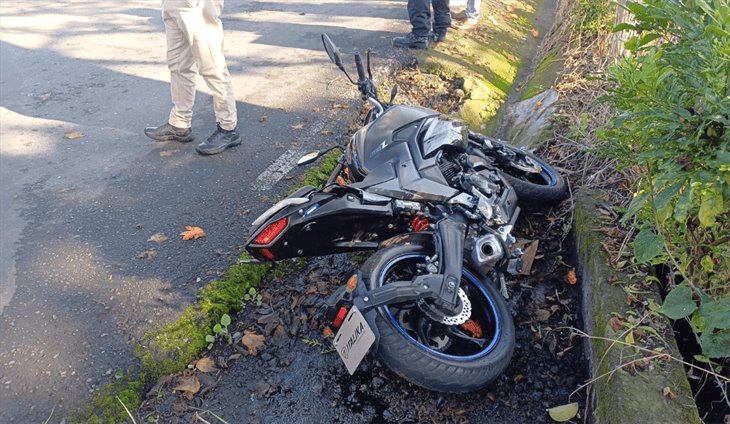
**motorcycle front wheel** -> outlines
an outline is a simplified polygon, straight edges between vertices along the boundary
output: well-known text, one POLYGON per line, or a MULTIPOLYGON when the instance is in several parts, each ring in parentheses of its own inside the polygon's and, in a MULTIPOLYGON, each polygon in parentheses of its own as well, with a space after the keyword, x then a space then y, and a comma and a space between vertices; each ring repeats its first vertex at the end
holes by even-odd
MULTIPOLYGON (((490 280, 469 269, 465 269, 462 276, 461 289, 471 305, 471 314, 466 322, 460 325, 447 325, 433 318, 433 314, 423 302, 409 302, 379 307, 376 323, 380 336, 378 354, 383 363, 400 376, 422 387, 439 392, 466 393, 483 388, 499 376, 508 366, 514 349, 515 341, 514 325, 506 303, 490 280)), ((408 281, 418 275, 426 274, 426 258, 431 255, 427 247, 416 244, 402 244, 381 249, 368 259, 361 270, 365 284, 371 289, 397 281, 408 281)))
POLYGON ((514 157, 504 163, 499 164, 500 173, 513 187, 520 201, 529 204, 551 204, 556 203, 564 198, 568 189, 563 178, 554 167, 541 158, 531 153, 519 149, 504 142, 503 147, 511 152, 514 157), (525 169, 535 168, 536 164, 541 169, 539 173, 526 171, 525 169))

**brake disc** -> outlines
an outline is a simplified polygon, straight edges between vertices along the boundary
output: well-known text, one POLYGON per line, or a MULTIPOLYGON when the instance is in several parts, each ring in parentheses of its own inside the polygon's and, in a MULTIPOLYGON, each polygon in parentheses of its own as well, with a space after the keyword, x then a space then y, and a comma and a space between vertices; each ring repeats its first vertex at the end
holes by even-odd
POLYGON ((419 299, 417 302, 418 307, 431 319, 437 322, 447 325, 460 325, 465 323, 471 316, 471 304, 466 294, 462 288, 459 288, 458 296, 462 304, 461 310, 459 314, 452 316, 446 316, 440 313, 423 299, 419 299))

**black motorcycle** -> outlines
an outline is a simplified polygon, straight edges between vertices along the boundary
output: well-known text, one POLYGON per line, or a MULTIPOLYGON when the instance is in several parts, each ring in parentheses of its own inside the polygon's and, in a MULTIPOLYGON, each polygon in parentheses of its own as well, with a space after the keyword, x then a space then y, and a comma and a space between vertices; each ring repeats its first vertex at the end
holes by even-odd
MULTIPOLYGON (((435 391, 468 392, 484 387, 506 369, 515 346, 515 329, 506 301, 505 273, 519 273, 522 252, 512 246, 516 239, 510 234, 521 210, 518 203, 536 205, 555 203, 566 193, 564 179, 543 159, 500 141, 469 131, 462 123, 425 108, 392 104, 398 89, 394 86, 389 102, 379 100, 372 78, 369 49, 366 53, 367 68, 358 52, 353 53, 359 79, 354 82, 342 64, 340 52, 327 35, 321 35, 327 55, 359 89, 363 99, 373 104, 364 124, 342 148, 342 156, 321 191, 307 185, 275 205, 253 221, 252 235, 246 242, 246 250, 259 261, 275 261, 295 257, 307 257, 366 250, 376 251, 326 302, 326 317, 338 331, 334 339, 335 347, 351 374, 369 350, 373 352, 392 370, 413 383, 435 391)), ((310 163, 325 152, 315 152, 300 159, 300 164, 310 163)))

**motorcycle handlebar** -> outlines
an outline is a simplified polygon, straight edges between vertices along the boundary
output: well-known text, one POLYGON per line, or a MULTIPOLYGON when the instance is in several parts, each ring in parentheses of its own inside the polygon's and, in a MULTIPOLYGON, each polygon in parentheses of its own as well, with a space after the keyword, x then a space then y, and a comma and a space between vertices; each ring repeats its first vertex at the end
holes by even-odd
POLYGON ((359 52, 355 52, 354 54, 355 58, 355 62, 357 69, 358 76, 359 82, 362 82, 366 80, 366 77, 364 68, 361 56, 359 52))

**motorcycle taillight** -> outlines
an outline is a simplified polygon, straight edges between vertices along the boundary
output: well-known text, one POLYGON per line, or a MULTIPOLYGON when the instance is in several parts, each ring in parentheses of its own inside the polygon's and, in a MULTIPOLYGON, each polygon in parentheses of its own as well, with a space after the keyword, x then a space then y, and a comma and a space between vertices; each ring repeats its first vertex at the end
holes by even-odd
POLYGON ((273 223, 268 225, 254 240, 254 244, 267 245, 282 233, 287 226, 289 218, 285 217, 273 223))

